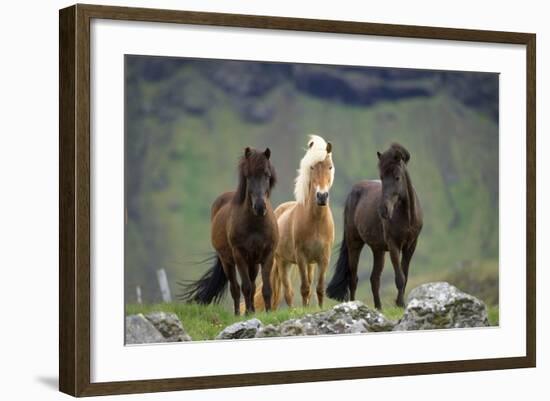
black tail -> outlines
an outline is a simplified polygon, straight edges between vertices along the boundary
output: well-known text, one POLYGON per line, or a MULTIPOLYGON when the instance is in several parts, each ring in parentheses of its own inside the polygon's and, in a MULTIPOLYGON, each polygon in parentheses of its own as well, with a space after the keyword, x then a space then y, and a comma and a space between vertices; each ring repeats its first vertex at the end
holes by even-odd
POLYGON ((335 266, 334 267, 334 272, 332 278, 329 283, 326 290, 326 294, 329 298, 340 301, 348 301, 350 296, 349 291, 350 278, 349 259, 348 250, 346 240, 345 234, 340 246, 339 256, 335 266))
POLYGON ((220 258, 216 254, 214 264, 198 281, 184 281, 177 283, 183 287, 183 292, 177 296, 178 299, 185 302, 195 302, 201 304, 219 303, 226 292, 228 280, 224 272, 220 258))
POLYGON ((347 301, 350 297, 349 289, 351 277, 349 265, 349 257, 346 234, 345 232, 346 228, 351 226, 353 217, 359 201, 363 193, 364 189, 359 185, 354 185, 346 200, 344 210, 344 235, 340 247, 339 256, 335 266, 333 276, 326 289, 326 294, 329 298, 341 301, 347 301))

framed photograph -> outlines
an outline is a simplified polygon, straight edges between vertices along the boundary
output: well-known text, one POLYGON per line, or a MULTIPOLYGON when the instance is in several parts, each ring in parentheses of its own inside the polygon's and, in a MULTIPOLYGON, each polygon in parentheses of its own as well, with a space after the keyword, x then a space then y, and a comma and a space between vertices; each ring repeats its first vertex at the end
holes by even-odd
POLYGON ((86 5, 77 5, 60 10, 60 391, 76 396, 87 396, 534 367, 536 362, 535 193, 535 34, 86 5))

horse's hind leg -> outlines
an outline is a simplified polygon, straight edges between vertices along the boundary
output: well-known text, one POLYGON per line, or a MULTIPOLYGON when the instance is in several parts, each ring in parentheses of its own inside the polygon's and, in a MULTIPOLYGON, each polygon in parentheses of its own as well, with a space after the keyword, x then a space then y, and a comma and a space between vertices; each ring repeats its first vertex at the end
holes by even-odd
MULTIPOLYGON (((256 292, 256 279, 260 270, 260 265, 258 264, 253 264, 249 265, 249 273, 251 293, 251 312, 255 312, 254 296, 256 292)), ((269 279, 268 281, 268 286, 269 284, 269 279)))
POLYGON ((277 310, 280 302, 281 296, 281 290, 282 292, 281 286, 283 285, 281 276, 282 272, 280 272, 277 264, 276 257, 274 257, 273 263, 270 275, 271 290, 272 292, 271 301, 271 305, 272 310, 277 310))
MULTIPOLYGON (((277 259, 277 264, 276 268, 278 269, 279 273, 284 289, 284 293, 285 301, 290 309, 293 305, 293 301, 294 293, 290 279, 290 270, 291 265, 288 263, 277 259)), ((276 298, 277 305, 279 300, 276 298)))
POLYGON ((312 263, 307 265, 307 274, 308 280, 311 284, 313 282, 315 274, 315 267, 316 267, 315 263, 312 263))
POLYGON ((272 291, 271 272, 273 268, 273 261, 274 257, 271 251, 265 259, 263 263, 261 268, 262 280, 262 293, 264 301, 265 308, 266 312, 271 310, 272 302, 272 291))
POLYGON ((374 300, 375 308, 379 310, 382 309, 379 292, 380 288, 380 282, 381 276, 384 266, 385 254, 385 250, 373 250, 373 267, 370 278, 372 292, 374 300))
POLYGON ((358 241, 353 243, 348 241, 348 262, 350 273, 350 279, 349 283, 350 291, 350 300, 354 302, 358 281, 358 265, 361 252, 364 245, 363 241, 358 241))

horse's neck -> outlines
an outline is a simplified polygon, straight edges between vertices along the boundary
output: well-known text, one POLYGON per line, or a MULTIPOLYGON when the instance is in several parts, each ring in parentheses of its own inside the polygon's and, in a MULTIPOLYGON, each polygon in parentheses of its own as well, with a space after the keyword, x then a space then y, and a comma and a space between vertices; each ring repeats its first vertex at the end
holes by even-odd
POLYGON ((406 195, 404 200, 405 202, 405 206, 407 209, 407 214, 410 225, 414 225, 416 221, 416 199, 414 190, 410 176, 407 169, 405 169, 406 189, 406 195))

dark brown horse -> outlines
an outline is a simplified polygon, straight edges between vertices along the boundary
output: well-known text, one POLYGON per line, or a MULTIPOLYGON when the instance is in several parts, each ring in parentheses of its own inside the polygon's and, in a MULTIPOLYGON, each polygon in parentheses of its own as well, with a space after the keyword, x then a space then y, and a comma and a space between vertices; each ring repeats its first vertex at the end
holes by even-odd
POLYGON ((407 169, 410 153, 400 144, 393 144, 383 153, 377 152, 380 181, 363 181, 354 185, 346 200, 344 214, 344 233, 339 255, 334 274, 327 288, 327 295, 331 298, 342 301, 348 299, 355 300, 358 279, 357 274, 359 257, 365 242, 371 248, 373 255, 373 267, 370 278, 375 307, 381 309, 379 292, 380 280, 384 265, 385 253, 389 252, 395 275, 395 282, 398 292, 396 303, 399 307, 404 307, 404 293, 408 278, 410 262, 413 255, 422 226, 422 210, 407 169))
POLYGON ((269 160, 270 156, 269 147, 263 152, 247 148, 239 162, 239 183, 236 191, 223 193, 214 202, 211 209, 211 241, 216 253, 215 265, 197 281, 187 284, 180 299, 205 304, 219 302, 229 281, 231 294, 234 302, 234 313, 239 316, 240 293, 242 289, 247 313, 254 312, 253 294, 255 293, 257 276, 261 267, 263 283, 262 294, 268 310, 271 303, 271 287, 269 278, 273 263, 274 252, 278 242, 278 228, 269 198, 276 181, 275 171, 269 160), (240 277, 240 287, 237 279, 237 270, 240 277))

